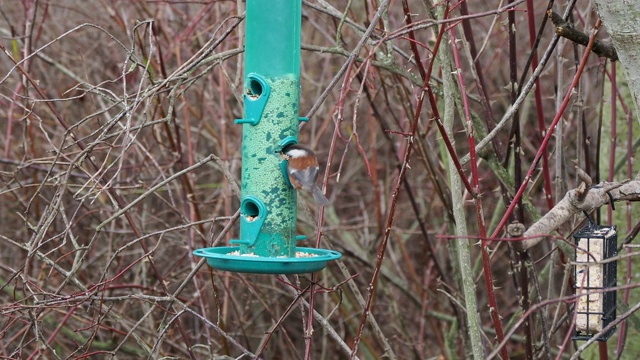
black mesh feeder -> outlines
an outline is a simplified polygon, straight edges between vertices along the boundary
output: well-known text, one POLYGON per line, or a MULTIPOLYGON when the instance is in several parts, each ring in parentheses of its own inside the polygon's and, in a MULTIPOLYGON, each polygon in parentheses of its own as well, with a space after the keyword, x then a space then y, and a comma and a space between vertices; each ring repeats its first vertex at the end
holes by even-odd
POLYGON ((605 341, 616 331, 614 326, 603 333, 602 330, 616 318, 616 290, 608 290, 617 286, 617 261, 605 261, 617 255, 617 232, 615 226, 599 226, 589 221, 589 224, 574 234, 575 244, 576 243, 574 276, 575 282, 575 293, 577 297, 575 307, 575 324, 573 340, 588 340, 596 336, 598 341, 605 341))

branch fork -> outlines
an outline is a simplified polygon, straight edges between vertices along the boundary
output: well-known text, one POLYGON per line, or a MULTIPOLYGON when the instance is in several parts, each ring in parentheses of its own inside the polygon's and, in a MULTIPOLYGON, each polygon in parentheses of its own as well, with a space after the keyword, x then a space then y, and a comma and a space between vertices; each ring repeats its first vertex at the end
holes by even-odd
POLYGON ((536 222, 525 232, 523 237, 527 240, 514 243, 514 248, 518 251, 526 251, 539 243, 555 231, 573 216, 583 211, 590 211, 615 201, 640 201, 640 180, 638 176, 633 180, 628 180, 621 182, 603 182, 596 186, 590 186, 590 179, 583 170, 578 170, 578 177, 583 180, 577 188, 567 192, 563 199, 546 214, 536 222))

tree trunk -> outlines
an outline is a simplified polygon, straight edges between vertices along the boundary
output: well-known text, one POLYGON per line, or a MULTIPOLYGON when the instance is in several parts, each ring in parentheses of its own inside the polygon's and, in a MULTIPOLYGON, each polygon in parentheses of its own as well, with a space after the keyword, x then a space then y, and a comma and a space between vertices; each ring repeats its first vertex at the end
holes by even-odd
POLYGON ((640 2, 633 0, 596 0, 597 10, 606 28, 612 39, 617 52, 630 90, 634 100, 637 119, 640 112, 640 66, 640 24, 640 2))

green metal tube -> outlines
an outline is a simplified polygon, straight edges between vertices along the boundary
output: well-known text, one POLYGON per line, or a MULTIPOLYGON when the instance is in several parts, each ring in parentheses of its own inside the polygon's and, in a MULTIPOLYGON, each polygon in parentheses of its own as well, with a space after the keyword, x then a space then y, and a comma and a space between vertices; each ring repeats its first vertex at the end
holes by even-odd
POLYGON ((244 118, 236 121, 243 124, 241 218, 240 240, 233 241, 240 244, 240 255, 252 254, 265 257, 294 257, 296 250, 296 233, 297 199, 296 191, 287 184, 280 168, 282 160, 279 153, 285 140, 296 141, 298 134, 298 122, 300 55, 301 0, 247 0, 246 9, 245 79, 244 96, 244 118))
POLYGON ((301 0, 247 0, 245 22, 246 26, 245 61, 245 76, 252 72, 257 73, 269 78, 290 77, 298 80, 300 75, 300 39, 301 17, 301 0))

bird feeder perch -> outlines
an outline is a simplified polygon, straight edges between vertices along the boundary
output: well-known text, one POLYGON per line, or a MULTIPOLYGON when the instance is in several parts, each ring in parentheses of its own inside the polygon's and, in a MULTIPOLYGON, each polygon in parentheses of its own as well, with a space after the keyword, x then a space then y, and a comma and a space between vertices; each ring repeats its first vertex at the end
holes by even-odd
POLYGON ((576 247, 575 258, 575 291, 578 296, 575 308, 575 321, 574 340, 588 340, 599 334, 597 341, 606 341, 615 331, 615 326, 603 333, 602 330, 616 318, 616 291, 607 289, 615 288, 617 283, 617 261, 605 261, 617 255, 617 234, 615 226, 599 226, 591 223, 574 234, 576 247))
POLYGON ((242 185, 240 211, 240 238, 230 241, 233 246, 196 249, 193 254, 206 258, 209 265, 217 269, 239 272, 273 274, 314 272, 323 269, 329 261, 342 257, 339 252, 314 248, 299 248, 296 243, 305 239, 305 235, 296 235, 297 203, 296 190, 291 187, 286 172, 286 160, 279 155, 283 147, 297 143, 299 122, 309 120, 299 117, 301 0, 246 0, 244 98, 244 117, 234 122, 243 126, 242 150, 242 185))

